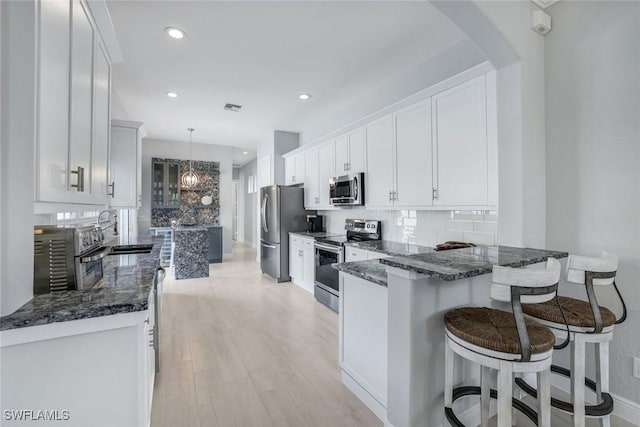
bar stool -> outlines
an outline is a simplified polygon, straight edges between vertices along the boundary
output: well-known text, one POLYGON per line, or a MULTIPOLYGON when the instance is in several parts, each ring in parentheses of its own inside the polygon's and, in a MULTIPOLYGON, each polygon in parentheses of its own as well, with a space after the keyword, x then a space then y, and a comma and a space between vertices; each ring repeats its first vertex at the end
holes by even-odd
POLYGON ((452 410, 452 403, 463 396, 480 394, 481 398, 481 419, 483 427, 488 426, 490 398, 498 398, 497 427, 512 427, 512 405, 539 426, 550 427, 550 368, 555 336, 549 328, 523 316, 521 302, 536 303, 553 300, 556 295, 562 265, 555 259, 549 258, 544 269, 522 269, 494 266, 491 289, 491 299, 511 303, 512 312, 483 307, 468 307, 453 309, 444 315, 445 333, 445 416, 450 425, 457 427, 465 427, 452 410), (538 393, 538 413, 521 401, 512 397, 513 373, 537 373, 538 383, 541 393, 538 393), (481 387, 453 387, 454 360, 456 355, 481 365, 481 387), (497 391, 490 388, 491 369, 498 371, 497 391))
MULTIPOLYGON (((603 251, 600 257, 589 257, 573 255, 569 256, 566 268, 566 282, 585 286, 588 301, 561 296, 558 296, 555 304, 551 301, 538 304, 524 304, 522 308, 524 313, 531 318, 549 327, 559 335, 566 326, 562 323, 561 310, 566 317, 571 345, 571 370, 554 365, 551 372, 571 378, 571 403, 552 398, 552 406, 565 412, 572 413, 575 427, 585 427, 585 416, 600 418, 600 424, 604 427, 610 426, 610 415, 613 410, 613 400, 609 392, 609 343, 612 339, 614 326, 625 321, 627 313, 625 304, 615 282, 618 260, 617 256, 603 251), (599 306, 594 290, 594 286, 612 286, 615 290, 621 302, 623 310, 622 316, 618 320, 612 311, 605 307, 599 306), (586 353, 586 344, 596 344, 596 381, 585 377, 586 353), (585 385, 596 393, 598 405, 585 405, 585 385)), ((516 379, 516 384, 527 393, 535 396, 537 391, 522 379, 516 379)))

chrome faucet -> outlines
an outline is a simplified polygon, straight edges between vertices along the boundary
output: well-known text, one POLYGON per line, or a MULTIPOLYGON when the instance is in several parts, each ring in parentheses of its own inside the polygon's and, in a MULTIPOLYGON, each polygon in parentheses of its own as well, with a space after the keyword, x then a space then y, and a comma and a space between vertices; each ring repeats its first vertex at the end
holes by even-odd
POLYGON ((102 219, 103 214, 107 213, 108 215, 106 223, 107 222, 109 222, 109 217, 111 217, 113 221, 113 223, 106 227, 102 228, 103 231, 109 228, 113 227, 113 232, 114 236, 118 236, 118 228, 117 215, 116 210, 104 210, 100 212, 96 221, 96 225, 101 226, 104 222, 101 222, 101 217, 102 219))

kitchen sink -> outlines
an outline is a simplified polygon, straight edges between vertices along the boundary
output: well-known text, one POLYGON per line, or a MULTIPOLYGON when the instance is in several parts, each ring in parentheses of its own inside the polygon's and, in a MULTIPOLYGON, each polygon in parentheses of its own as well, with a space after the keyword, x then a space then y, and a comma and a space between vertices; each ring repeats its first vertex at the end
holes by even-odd
POLYGON ((113 246, 110 251, 109 255, 115 255, 136 254, 147 254, 151 252, 153 245, 151 244, 133 244, 131 245, 123 245, 113 246))

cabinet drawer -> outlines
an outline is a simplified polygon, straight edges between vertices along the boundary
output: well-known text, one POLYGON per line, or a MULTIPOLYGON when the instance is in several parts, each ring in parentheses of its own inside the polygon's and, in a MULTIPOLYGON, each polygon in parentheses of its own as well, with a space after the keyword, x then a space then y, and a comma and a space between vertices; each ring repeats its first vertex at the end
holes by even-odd
POLYGON ((360 249, 352 248, 347 247, 345 253, 345 261, 348 262, 360 261, 367 260, 368 258, 367 253, 368 252, 360 249))

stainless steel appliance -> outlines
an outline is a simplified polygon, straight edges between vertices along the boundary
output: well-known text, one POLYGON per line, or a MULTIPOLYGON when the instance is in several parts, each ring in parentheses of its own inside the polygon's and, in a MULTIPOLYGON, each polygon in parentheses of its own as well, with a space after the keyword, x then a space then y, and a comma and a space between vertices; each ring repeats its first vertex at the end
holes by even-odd
POLYGON ((356 173, 347 175, 339 176, 332 178, 329 183, 330 189, 330 204, 337 206, 360 206, 364 205, 364 173, 356 173))
POLYGON ((345 222, 346 236, 331 236, 315 239, 315 283, 314 294, 316 299, 336 312, 339 310, 339 273, 331 264, 344 262, 344 243, 349 242, 358 241, 381 240, 381 221, 356 219, 347 219, 345 222))
POLYGON ((110 248, 102 245, 105 239, 103 229, 98 225, 70 228, 65 228, 53 226, 34 226, 34 294, 40 294, 59 291, 87 289, 99 283, 103 277, 102 259, 109 253, 110 248))
POLYGON ((267 186, 260 189, 261 211, 261 270, 279 282, 290 281, 289 270, 288 233, 294 231, 305 231, 307 226, 306 215, 314 212, 304 210, 304 197, 303 188, 282 186, 267 186))
POLYGON ((325 218, 321 215, 315 214, 310 214, 312 215, 307 215, 307 231, 310 232, 322 232, 323 230, 323 218, 325 218))

